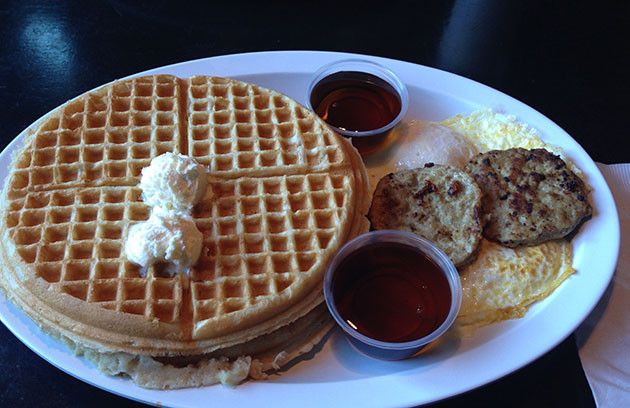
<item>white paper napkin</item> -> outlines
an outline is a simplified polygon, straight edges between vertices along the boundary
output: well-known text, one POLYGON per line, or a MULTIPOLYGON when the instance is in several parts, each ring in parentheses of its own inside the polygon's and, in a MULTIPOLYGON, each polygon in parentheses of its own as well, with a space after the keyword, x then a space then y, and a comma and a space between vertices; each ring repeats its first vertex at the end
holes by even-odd
POLYGON ((611 283, 595 309, 576 331, 575 336, 585 374, 593 391, 595 400, 599 408, 620 407, 630 407, 630 164, 607 165, 598 163, 599 168, 612 191, 620 218, 621 244, 618 263, 611 283))

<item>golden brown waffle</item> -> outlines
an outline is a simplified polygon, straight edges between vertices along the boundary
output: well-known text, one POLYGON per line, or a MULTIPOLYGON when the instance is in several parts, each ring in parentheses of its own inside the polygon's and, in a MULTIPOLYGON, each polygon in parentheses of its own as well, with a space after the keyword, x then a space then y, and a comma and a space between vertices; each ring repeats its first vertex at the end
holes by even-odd
POLYGON ((8 192, 11 198, 28 192, 89 185, 136 185, 139 181, 141 169, 150 164, 150 160, 166 152, 180 152, 180 133, 183 128, 180 115, 181 89, 177 78, 172 76, 152 76, 114 83, 73 99, 45 118, 33 134, 25 140, 25 145, 13 163, 8 192))
POLYGON ((246 177, 212 184, 215 197, 211 203, 201 202, 194 214, 198 228, 207 238, 204 245, 208 252, 191 273, 191 289, 193 300, 194 320, 193 337, 206 338, 210 334, 228 331, 237 326, 243 327, 272 315, 292 298, 299 299, 319 283, 322 274, 310 272, 324 269, 327 261, 347 235, 353 217, 352 206, 344 201, 352 199, 351 179, 345 175, 332 175, 328 173, 257 178, 246 177))
POLYGON ((236 83, 212 77, 191 77, 188 92, 187 150, 183 151, 200 163, 209 166, 211 173, 220 176, 224 175, 230 178, 247 175, 264 176, 273 176, 293 174, 305 174, 317 171, 328 171, 347 164, 347 156, 340 147, 338 137, 315 115, 281 94, 242 83, 236 83))
POLYGON ((282 94, 250 84, 216 77, 177 78, 170 76, 154 76, 116 82, 72 100, 47 117, 28 137, 14 160, 4 191, 1 257, 5 260, 0 282, 8 296, 41 325, 86 347, 104 351, 154 355, 196 355, 248 342, 305 316, 321 302, 321 280, 328 261, 341 245, 367 228, 367 180, 361 159, 350 144, 335 134, 314 114, 282 94), (138 187, 141 170, 164 151, 188 154, 210 169, 208 192, 192 212, 198 228, 205 235, 202 257, 189 275, 164 276, 153 266, 143 278, 139 266, 127 261, 123 246, 130 226, 147 219, 151 215, 138 187))

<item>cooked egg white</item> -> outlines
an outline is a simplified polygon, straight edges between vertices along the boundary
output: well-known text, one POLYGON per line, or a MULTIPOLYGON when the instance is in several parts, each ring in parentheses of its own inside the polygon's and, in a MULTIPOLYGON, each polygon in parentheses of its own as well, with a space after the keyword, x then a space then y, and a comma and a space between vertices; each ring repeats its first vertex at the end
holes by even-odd
POLYGON ((364 157, 364 161, 370 176, 370 183, 373 190, 381 178, 387 174, 404 170, 423 167, 426 163, 447 164, 463 169, 467 162, 478 153, 478 149, 457 131, 438 123, 422 121, 412 121, 406 124, 396 127, 389 136, 394 142, 374 154, 364 157))
POLYGON ((449 164, 462 170, 470 159, 479 152, 477 148, 456 131, 437 123, 414 121, 408 125, 406 139, 407 143, 397 149, 393 166, 395 171, 398 171, 420 167, 429 162, 436 164, 449 164), (413 143, 413 146, 409 146, 409 142, 413 143))

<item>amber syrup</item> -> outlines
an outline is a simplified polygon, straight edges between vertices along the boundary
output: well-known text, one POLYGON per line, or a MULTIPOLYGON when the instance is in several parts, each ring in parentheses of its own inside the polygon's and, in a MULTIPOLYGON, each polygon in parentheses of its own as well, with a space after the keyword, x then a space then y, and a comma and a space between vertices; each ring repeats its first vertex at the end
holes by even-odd
POLYGON ((441 269, 422 252, 412 247, 388 243, 375 243, 358 250, 345 259, 336 272, 332 289, 335 302, 342 319, 358 332, 376 340, 391 342, 405 342, 422 338, 436 330, 446 319, 449 313, 451 302, 451 293, 448 281, 441 269))
MULTIPOLYGON (((395 89, 387 82, 373 75, 367 73, 350 71, 343 71, 328 76, 321 80, 314 88, 311 94, 311 105, 319 116, 332 126, 348 132, 359 132, 376 130, 389 124, 397 117, 401 110, 401 101, 395 89)), ((385 133, 371 136, 353 138, 353 142, 362 153, 368 153, 379 147, 387 136, 385 133)))

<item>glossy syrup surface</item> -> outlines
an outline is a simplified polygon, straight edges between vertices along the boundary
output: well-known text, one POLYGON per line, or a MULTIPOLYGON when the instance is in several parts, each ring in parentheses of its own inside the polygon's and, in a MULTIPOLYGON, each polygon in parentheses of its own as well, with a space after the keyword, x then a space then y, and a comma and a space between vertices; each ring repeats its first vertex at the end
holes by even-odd
POLYGON ((311 94, 311 105, 319 116, 331 125, 343 130, 352 131, 371 131, 387 125, 397 117, 401 109, 401 101, 393 87, 385 81, 373 75, 367 73, 350 71, 343 71, 328 76, 321 80, 314 88, 311 94))
POLYGON ((447 318, 451 303, 451 294, 448 282, 440 268, 423 253, 415 248, 389 243, 376 243, 362 248, 347 257, 338 267, 332 287, 333 295, 339 314, 353 329, 373 339, 389 342, 406 342, 421 338, 436 330, 447 318))

